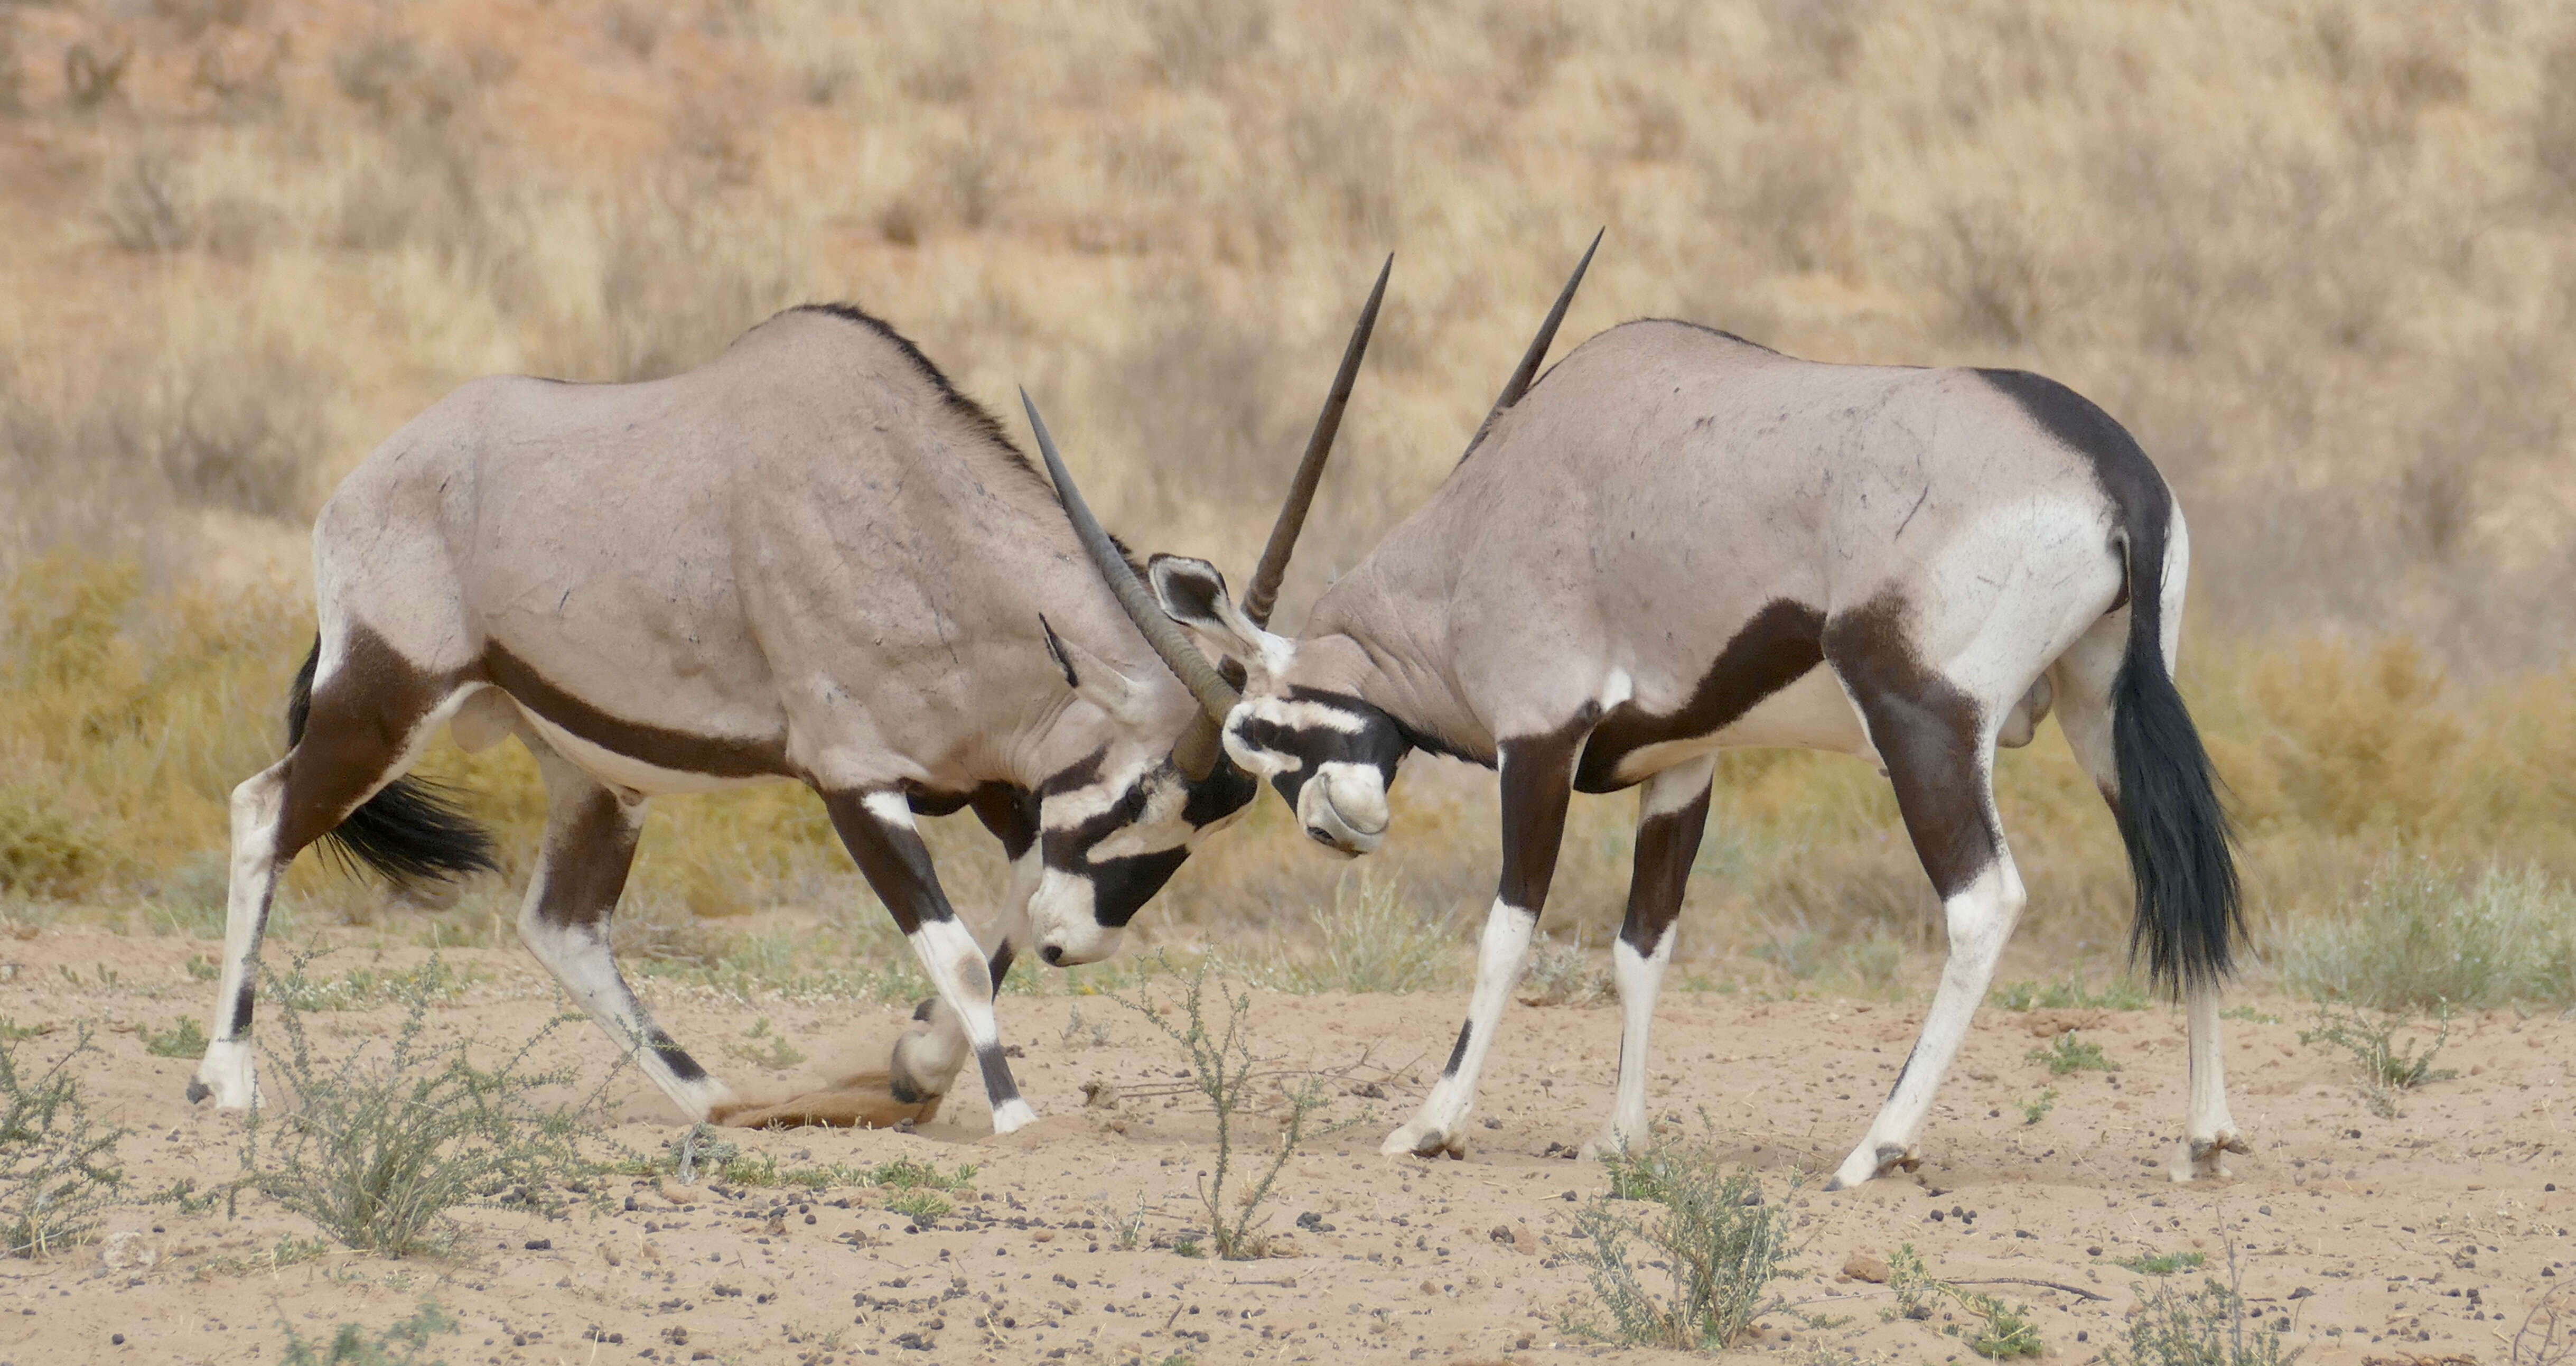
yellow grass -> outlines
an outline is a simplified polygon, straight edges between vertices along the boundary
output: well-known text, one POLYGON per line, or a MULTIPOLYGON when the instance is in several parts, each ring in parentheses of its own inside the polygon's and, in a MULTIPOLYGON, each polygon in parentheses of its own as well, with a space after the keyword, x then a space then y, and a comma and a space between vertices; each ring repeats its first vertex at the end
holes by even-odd
MULTIPOLYGON (((2450 11, 2351 4, 1653 3, 1468 0, 1382 8, 1170 0, 1122 6, 436 1, 399 6, 174 0, 0 10, 0 563, 8 609, 0 688, 0 896, 201 897, 228 786, 275 756, 284 684, 311 633, 302 527, 335 478, 408 416, 468 376, 506 369, 615 380, 685 368, 782 303, 846 297, 894 321, 991 407, 1023 383, 1047 403, 1096 502, 1135 543, 1245 565, 1375 257, 1399 254, 1387 315, 1287 598, 1285 621, 1438 483, 1590 230, 1610 229, 1566 338, 1639 314, 1682 315, 1820 359, 2024 365, 2070 381, 2133 427, 2192 512, 2195 604, 2185 682, 2235 796, 2259 917, 2276 927, 2343 906, 2397 850, 2470 873, 2489 864, 2576 876, 2575 484, 2565 478, 2576 353, 2576 23, 2536 0, 2450 11), (109 87, 72 53, 133 55, 109 87)), ((1839 759, 1751 754, 1730 760, 1694 896, 1730 946, 1873 978, 1887 943, 1935 944, 1927 893, 1876 777, 1839 759)), ((783 790, 660 806, 635 886, 638 903, 681 918, 858 898, 809 798, 783 790)), ((2125 929, 2126 877, 2108 818, 2053 736, 2004 760, 2002 803, 2033 897, 2030 942, 2109 956, 2125 929)), ((1342 874, 1265 803, 1253 823, 1189 869, 1148 919, 1204 937, 1305 925, 1342 874)), ((1488 794, 1478 779, 1427 763, 1405 780, 1388 871, 1428 916, 1482 905, 1495 863, 1488 794)), ((1628 802, 1580 800, 1550 928, 1615 920, 1623 892, 1628 802)), ((431 761, 474 788, 523 861, 538 804, 530 765, 508 750, 431 761)), ((971 906, 1003 885, 979 835, 939 834, 952 889, 971 906)), ((308 865, 294 895, 337 916, 372 916, 377 895, 308 865)), ((490 919, 497 886, 458 910, 490 919)))

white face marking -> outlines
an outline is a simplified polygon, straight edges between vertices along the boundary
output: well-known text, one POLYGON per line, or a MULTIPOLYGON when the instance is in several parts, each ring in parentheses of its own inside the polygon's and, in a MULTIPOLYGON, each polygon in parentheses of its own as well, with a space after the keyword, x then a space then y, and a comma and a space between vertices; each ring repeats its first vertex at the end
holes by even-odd
POLYGON ((1095 862, 1167 851, 1190 843, 1193 830, 1181 816, 1189 795, 1185 786, 1178 781, 1150 783, 1143 810, 1135 821, 1091 847, 1086 858, 1095 862))
POLYGON ((1602 710, 1607 711, 1631 700, 1634 694, 1632 676, 1624 669, 1612 669, 1605 681, 1599 701, 1602 710))
POLYGON ((1123 928, 1101 926, 1096 919, 1094 883, 1087 877, 1047 867, 1029 906, 1032 934, 1042 958, 1059 966, 1072 966, 1101 960, 1114 953, 1123 935, 1123 928), (1046 949, 1056 949, 1055 957, 1046 958, 1046 949))

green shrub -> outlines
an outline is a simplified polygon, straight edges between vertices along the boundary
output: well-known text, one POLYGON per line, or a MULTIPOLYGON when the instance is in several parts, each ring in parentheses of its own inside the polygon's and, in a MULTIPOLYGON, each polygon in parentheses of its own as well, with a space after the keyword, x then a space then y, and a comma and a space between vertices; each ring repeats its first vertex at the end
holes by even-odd
POLYGON ((2472 876, 2414 859, 2385 867, 2372 877, 2349 914, 2304 920, 2282 932, 2277 958, 2285 981, 2307 995, 2392 1012, 2450 1007, 2475 1010, 2515 1003, 2576 1004, 2576 891, 2533 868, 2488 868, 2472 876))
POLYGON ((2199 1292, 2181 1292, 2173 1281, 2158 1281, 2151 1292, 2142 1291, 2140 1309, 2130 1321, 2127 1350, 2107 1345, 2101 1354, 2105 1366, 2289 1366, 2299 1352, 2284 1349, 2279 1331, 2259 1326, 2259 1316, 2251 1313, 2234 1281, 2235 1270, 2231 1256, 2231 1283, 2206 1278, 2199 1292), (2249 1332, 2247 1320, 2256 1319, 2258 1326, 2249 1332))
POLYGON ((2361 1069, 2364 1101, 2373 1112, 2387 1119, 2397 1117, 2394 1093, 2457 1076, 2455 1069, 2436 1069, 2432 1064, 2447 1041, 2450 1025, 2447 1010, 2438 1016, 2435 1036, 2419 1048, 2416 1039, 2399 1039, 2399 1031, 2415 1027, 2411 1016, 2403 1013, 2384 1014, 2374 1021, 2359 1010, 2326 1005, 2319 1010, 2317 1028, 2300 1032, 2301 1045, 2326 1044, 2349 1053, 2361 1069))
POLYGON ((2098 1043, 2078 1039, 2075 1031, 2070 1030, 2055 1038, 2047 1047, 2030 1049, 2026 1056, 2029 1060, 2043 1064, 2052 1075, 2065 1075, 2078 1071, 2117 1071, 2120 1067, 2108 1059, 2098 1043))
POLYGON ((112 1164, 116 1143, 131 1131, 100 1122, 90 1111, 71 1067, 75 1059, 96 1051, 85 1025, 70 1051, 40 1072, 22 1065, 12 1039, 0 1032, 0 1253, 16 1256, 47 1256, 87 1240, 96 1232, 102 1211, 120 1199, 124 1174, 112 1164))
POLYGON ((287 1340, 281 1366, 444 1366, 444 1361, 425 1357, 432 1334, 457 1334, 461 1325, 433 1300, 423 1300, 415 1316, 397 1321, 371 1338, 358 1323, 343 1321, 325 1348, 305 1339, 289 1324, 283 1325, 287 1340))
POLYGON ((1322 942, 1314 954, 1281 966, 1244 968, 1247 980, 1265 988, 1302 994, 1339 991, 1357 994, 1400 994, 1446 986, 1456 979, 1459 955, 1456 937, 1446 917, 1429 917, 1409 902, 1396 882, 1362 872, 1338 884, 1331 908, 1315 910, 1310 919, 1322 942))
POLYGON ((193 1059, 203 1058, 209 1041, 193 1017, 181 1017, 169 1031, 146 1031, 143 1036, 147 1053, 154 1056, 193 1059))
POLYGON ((531 1060, 555 1051, 555 1031, 581 1018, 567 1015, 549 1022, 491 1069, 475 1066, 467 1044, 433 1045, 423 1037, 437 977, 427 974, 404 977, 393 987, 407 1008, 403 1022, 382 1050, 364 1044, 334 1067, 315 1059, 298 1010, 281 1000, 277 1029, 287 1046, 269 1051, 265 1077, 287 1103, 281 1116, 254 1109, 244 1142, 245 1181, 348 1246, 396 1257, 441 1249, 451 1241, 450 1210, 476 1204, 553 1207, 597 1169, 578 1150, 578 1137, 598 1125, 597 1098, 571 1108, 540 1105, 535 1093, 578 1081, 571 1066, 537 1070, 531 1060))
POLYGON ((2200 1269, 2205 1263, 2205 1254, 2198 1251, 2144 1254, 2117 1259, 2116 1264, 2135 1273, 2160 1277, 2172 1275, 2180 1271, 2200 1269))
POLYGON ((1593 1295, 1611 1320, 1607 1327, 1569 1320, 1571 1330, 1629 1345, 1715 1351, 1736 1343, 1766 1306, 1768 1288, 1785 1258, 1792 1211, 1788 1200, 1769 1204, 1751 1167, 1724 1171, 1705 1148, 1657 1144, 1638 1154, 1605 1154, 1613 1191, 1590 1202, 1577 1218, 1577 1229, 1591 1241, 1574 1256, 1589 1268, 1593 1295), (1648 1254, 1641 1266, 1662 1272, 1665 1284, 1660 1292, 1648 1288, 1631 1245, 1641 1243, 1648 1254))

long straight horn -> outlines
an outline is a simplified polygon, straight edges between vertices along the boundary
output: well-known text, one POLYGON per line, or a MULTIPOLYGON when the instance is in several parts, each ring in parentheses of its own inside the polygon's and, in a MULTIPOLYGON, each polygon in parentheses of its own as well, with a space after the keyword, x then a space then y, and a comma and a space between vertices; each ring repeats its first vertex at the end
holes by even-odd
POLYGON ((1392 253, 1384 264, 1350 337, 1334 381, 1260 559, 1241 602, 1241 609, 1255 625, 1266 626, 1333 444, 1376 321, 1392 267, 1392 253))
POLYGON ((1476 439, 1480 440, 1487 429, 1526 393, 1551 347, 1555 335, 1606 231, 1606 227, 1598 231, 1561 291, 1519 364, 1510 377, 1484 422, 1478 428, 1476 439))
POLYGON ((1020 395, 1043 459, 1077 538, 1128 616, 1162 660, 1197 699, 1203 713, 1173 752, 1174 763, 1193 781, 1207 777, 1217 759, 1216 728, 1241 696, 1163 611, 1095 517, 1065 467, 1048 430, 1033 402, 1023 388, 1020 395))

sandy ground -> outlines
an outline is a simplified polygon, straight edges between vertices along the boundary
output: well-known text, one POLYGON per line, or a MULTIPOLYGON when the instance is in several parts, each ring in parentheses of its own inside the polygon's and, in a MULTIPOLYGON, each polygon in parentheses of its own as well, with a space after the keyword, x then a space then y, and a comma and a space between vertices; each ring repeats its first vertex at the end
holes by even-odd
MULTIPOLYGON (((288 1328, 322 1340, 344 1319, 380 1328, 431 1295, 463 1323, 430 1354, 457 1363, 974 1361, 1540 1361, 1603 1351, 1560 1326, 1590 1303, 1570 1232, 1581 1202, 1605 1187, 1600 1168, 1551 1154, 1590 1136, 1604 1117, 1616 1047, 1615 1008, 1515 1008, 1499 1045, 1465 1161, 1384 1159, 1374 1149, 1436 1070, 1464 1000, 1424 996, 1258 998, 1262 1054, 1342 1076, 1329 1117, 1356 1120, 1291 1165, 1271 1220, 1291 1255, 1232 1264, 1116 1247, 1107 1224, 1144 1199, 1147 1242, 1185 1229, 1210 1151, 1210 1117, 1166 1090, 1181 1059, 1134 1018, 1098 999, 1008 997, 1003 1018, 1041 1124, 996 1140, 979 1097, 962 1097, 921 1133, 810 1131, 735 1135, 790 1162, 875 1163, 900 1155, 979 1168, 955 1215, 917 1232, 878 1189, 735 1189, 616 1178, 614 1212, 561 1218, 468 1209, 456 1258, 397 1262, 343 1252, 274 1265, 272 1249, 312 1229, 261 1199, 233 1219, 141 1204, 114 1212, 108 1241, 48 1261, 0 1260, 0 1363, 278 1361, 288 1328), (1090 1081, 1121 1087, 1125 1100, 1087 1106, 1090 1081), (1109 1035, 1066 1029, 1074 1008, 1109 1035)), ((1944 1321, 1895 1318, 1886 1288, 1840 1274, 1850 1258, 1914 1244, 1935 1273, 2031 1304, 2050 1360, 2085 1363, 2122 1338, 2140 1279, 2114 1259, 2183 1249, 2240 1256, 2245 1294, 2317 1363, 2505 1362, 2528 1307, 2569 1273, 2576 1167, 2567 1157, 2576 1022, 2493 1013, 2462 1019, 2444 1062, 2463 1074, 2407 1097, 2401 1119, 2373 1117, 2344 1058, 2298 1044, 2299 1006, 2256 998, 2264 1019, 2230 1021, 2235 1114, 2258 1149, 2228 1181, 2181 1188, 2161 1175, 2184 1095, 2182 1022, 2174 1011, 1985 1013, 1925 1137, 1921 1172, 1847 1193, 1798 1192, 1794 1270, 1752 1349, 1806 1361, 1975 1362, 1944 1321), (2049 1032, 2080 1026, 2123 1070, 2052 1078, 2025 1054, 2049 1032), (2053 1085, 2060 1098, 2035 1125, 2017 1107, 2053 1085)), ((1794 1172, 1827 1169, 1864 1127, 1912 1039, 1919 1004, 1672 995, 1659 1016, 1655 1105, 1762 1169, 1775 1199, 1794 1172)), ((121 1149, 137 1191, 235 1173, 240 1121, 181 1101, 190 1062, 149 1056, 139 1034, 206 1005, 184 962, 210 946, 69 928, 0 944, 0 1014, 22 1024, 97 1019, 104 1053, 85 1062, 91 1091, 134 1132, 121 1149)), ((744 1082, 779 1079, 725 1050, 761 1014, 807 1050, 871 1056, 900 1023, 893 1007, 734 1001, 667 985, 649 992, 676 1035, 744 1082)), ((454 951, 481 979, 436 1027, 514 1040, 544 1020, 555 999, 532 962, 518 953, 454 951)), ((613 1140, 652 1152, 681 1130, 665 1103, 627 1076, 613 1140)), ((309 1017, 326 1048, 378 1036, 399 1017, 393 1010, 309 1017)), ((604 1064, 609 1046, 584 1025, 571 1047, 604 1064)), ((19 1047, 41 1060, 68 1039, 60 1027, 19 1047)), ((362 966, 369 954, 345 949, 325 966, 362 966)))

